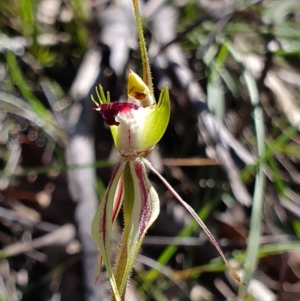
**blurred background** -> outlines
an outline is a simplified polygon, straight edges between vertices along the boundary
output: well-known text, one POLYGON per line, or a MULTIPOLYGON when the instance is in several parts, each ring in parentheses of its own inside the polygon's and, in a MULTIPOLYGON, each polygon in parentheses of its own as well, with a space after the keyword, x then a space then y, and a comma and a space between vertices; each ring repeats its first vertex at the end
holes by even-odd
MULTIPOLYGON (((160 196, 162 213, 149 231, 133 271, 126 300, 193 301, 240 300, 275 301, 300 301, 300 134, 300 2, 296 0, 194 0, 149 0, 140 2, 156 94, 167 83, 171 96, 171 119, 167 131, 149 159, 178 192, 198 213, 215 236, 231 264, 246 282, 246 287, 239 287, 228 274, 216 251, 203 232, 154 175, 149 175, 160 196)), ((90 96, 100 83, 115 102, 126 97, 126 82, 129 69, 141 74, 138 44, 130 0, 0 0, 0 301, 95 301, 110 300, 110 285, 104 269, 97 285, 93 284, 97 268, 97 251, 90 235, 91 220, 108 183, 114 165, 119 158, 112 142, 112 138, 100 115, 93 111, 90 96)), ((114 230, 112 259, 123 227, 121 215, 114 230)))

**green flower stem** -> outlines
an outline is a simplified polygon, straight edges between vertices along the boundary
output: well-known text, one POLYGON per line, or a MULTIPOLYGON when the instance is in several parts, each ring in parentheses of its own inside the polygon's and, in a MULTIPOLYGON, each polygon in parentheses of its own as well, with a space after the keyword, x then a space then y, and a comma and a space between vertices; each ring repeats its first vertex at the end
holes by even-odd
POLYGON ((139 7, 139 1, 137 0, 132 0, 134 11, 136 21, 136 25, 139 39, 141 56, 143 68, 143 79, 145 83, 149 88, 153 96, 153 86, 151 72, 145 41, 144 35, 143 32, 142 24, 140 16, 139 7))

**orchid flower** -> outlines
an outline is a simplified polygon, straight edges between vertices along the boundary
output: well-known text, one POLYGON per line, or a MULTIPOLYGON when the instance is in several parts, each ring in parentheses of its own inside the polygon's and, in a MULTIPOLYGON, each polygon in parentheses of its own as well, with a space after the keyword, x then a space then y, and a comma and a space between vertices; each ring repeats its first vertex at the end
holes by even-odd
POLYGON ((100 112, 106 122, 110 127, 116 147, 122 156, 121 162, 116 166, 104 197, 99 206, 92 224, 92 235, 97 245, 102 258, 106 266, 116 301, 124 295, 128 278, 146 232, 159 214, 159 199, 157 193, 148 179, 145 166, 151 164, 144 158, 161 138, 165 131, 168 124, 170 113, 170 105, 168 93, 168 89, 164 87, 157 104, 142 106, 142 101, 152 102, 153 96, 139 76, 131 71, 128 81, 128 101, 110 103, 108 98, 106 99, 102 88, 98 91, 99 107, 95 110, 100 112), (113 272, 110 259, 110 241, 112 228, 122 204, 124 208, 124 230, 121 243, 113 272))
POLYGON ((98 102, 92 98, 96 106, 95 110, 101 114, 111 131, 115 145, 121 156, 121 160, 115 168, 105 194, 97 210, 92 223, 92 235, 100 254, 99 264, 104 261, 112 287, 112 300, 121 301, 125 300, 126 288, 131 271, 147 230, 157 218, 160 206, 158 195, 148 178, 146 167, 158 176, 173 195, 187 210, 204 230, 219 252, 231 274, 238 282, 242 283, 241 279, 231 268, 215 239, 209 230, 193 209, 177 194, 171 186, 149 162, 146 157, 162 137, 167 127, 170 116, 170 100, 167 86, 162 90, 157 104, 154 97, 150 70, 138 8, 138 0, 133 0, 134 9, 139 37, 143 67, 143 79, 133 72, 129 72, 127 90, 128 100, 124 102, 110 102, 109 93, 105 96, 102 86, 96 90, 98 102), (124 210, 124 228, 119 249, 113 267, 111 261, 111 247, 110 243, 112 228, 122 205, 124 210))

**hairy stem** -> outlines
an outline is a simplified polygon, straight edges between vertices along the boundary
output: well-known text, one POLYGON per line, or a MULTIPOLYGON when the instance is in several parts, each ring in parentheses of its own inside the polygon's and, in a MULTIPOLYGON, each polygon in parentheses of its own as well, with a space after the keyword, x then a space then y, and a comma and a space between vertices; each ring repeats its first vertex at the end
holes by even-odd
POLYGON ((139 1, 137 0, 132 0, 136 22, 136 25, 138 33, 140 48, 142 62, 143 70, 143 80, 149 88, 153 96, 153 86, 151 73, 149 61, 147 51, 145 40, 143 32, 141 19, 139 9, 139 1))

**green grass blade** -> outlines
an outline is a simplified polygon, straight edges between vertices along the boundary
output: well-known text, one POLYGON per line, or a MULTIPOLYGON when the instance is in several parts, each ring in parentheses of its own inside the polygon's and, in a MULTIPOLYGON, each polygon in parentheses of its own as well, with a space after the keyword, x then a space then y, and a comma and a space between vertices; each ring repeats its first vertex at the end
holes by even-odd
MULTIPOLYGON (((44 131, 50 135, 53 139, 55 136, 62 138, 63 136, 63 130, 58 126, 58 122, 56 120, 53 116, 36 97, 29 87, 24 78, 24 76, 18 64, 16 59, 16 55, 12 52, 7 52, 6 55, 7 66, 8 66, 12 80, 18 88, 23 96, 31 107, 25 106, 31 111, 31 115, 33 114, 39 117, 40 121, 42 122, 44 131)), ((23 109, 20 106, 19 109, 23 109)))
POLYGON ((21 0, 19 1, 20 5, 20 14, 23 25, 22 27, 24 35, 30 37, 32 37, 33 34, 35 29, 35 24, 33 4, 34 0, 21 0))
MULTIPOLYGON (((263 166, 262 164, 258 166, 255 183, 252 212, 250 222, 249 239, 246 253, 244 281, 247 286, 240 286, 239 292, 239 296, 244 296, 246 294, 249 283, 257 267, 258 253, 260 243, 260 239, 262 223, 262 216, 264 199, 265 181, 265 175, 263 170, 263 166)), ((256 134, 258 156, 262 156, 265 152, 265 134, 263 113, 262 109, 259 105, 259 98, 258 89, 254 78, 250 71, 245 70, 243 75, 250 99, 254 109, 253 113, 254 117, 254 123, 256 134)))

